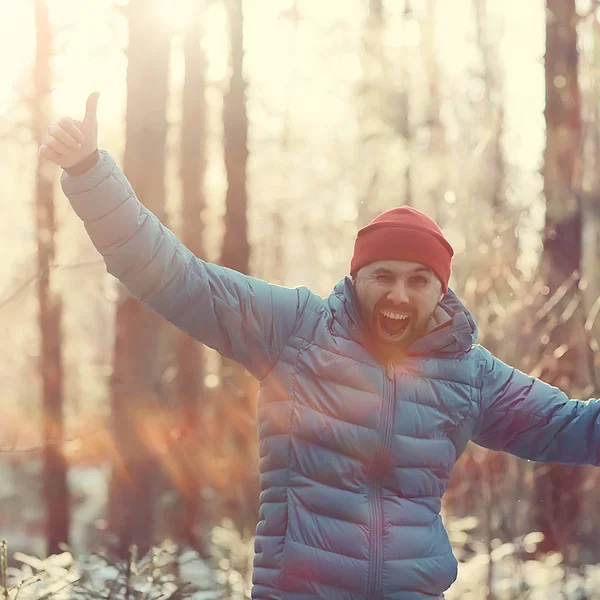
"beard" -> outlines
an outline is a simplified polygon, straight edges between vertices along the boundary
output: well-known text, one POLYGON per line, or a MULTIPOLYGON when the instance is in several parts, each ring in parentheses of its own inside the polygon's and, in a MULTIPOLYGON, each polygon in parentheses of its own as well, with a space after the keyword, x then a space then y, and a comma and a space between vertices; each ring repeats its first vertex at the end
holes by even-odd
POLYGON ((431 315, 419 316, 413 307, 406 306, 391 306, 382 300, 375 305, 368 320, 369 326, 369 332, 378 354, 386 360, 404 356, 411 345, 418 339, 423 336, 427 329, 427 324, 431 315), (386 309, 393 313, 402 313, 404 318, 397 318, 385 315, 386 309))

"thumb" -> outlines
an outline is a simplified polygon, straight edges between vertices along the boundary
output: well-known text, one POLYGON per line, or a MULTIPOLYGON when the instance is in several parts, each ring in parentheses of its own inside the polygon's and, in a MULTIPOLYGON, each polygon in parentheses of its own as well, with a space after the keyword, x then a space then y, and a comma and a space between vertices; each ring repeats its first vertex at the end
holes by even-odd
POLYGON ((88 98, 86 102, 86 108, 85 115, 83 121, 84 124, 90 124, 97 121, 97 105, 99 96, 99 92, 93 92, 88 98))

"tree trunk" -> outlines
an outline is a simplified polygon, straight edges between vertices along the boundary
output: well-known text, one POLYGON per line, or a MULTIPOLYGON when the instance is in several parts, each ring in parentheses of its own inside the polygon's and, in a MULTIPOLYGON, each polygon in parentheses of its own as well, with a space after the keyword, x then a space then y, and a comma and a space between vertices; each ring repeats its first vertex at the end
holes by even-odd
POLYGON ((484 108, 487 118, 484 122, 486 129, 492 133, 483 156, 486 163, 486 171, 489 177, 485 191, 491 202, 494 221, 501 216, 505 208, 504 194, 505 167, 502 146, 502 137, 504 125, 504 108, 501 96, 502 82, 497 46, 491 38, 488 11, 488 0, 474 0, 474 4, 477 26, 477 41, 482 63, 482 76, 484 92, 484 108))
MULTIPOLYGON (((600 75, 600 22, 596 16, 591 26, 592 32, 587 34, 592 36, 593 46, 585 75, 591 78, 592 83, 587 93, 587 120, 585 126, 588 140, 588 162, 585 168, 586 183, 582 200, 583 225, 582 236, 582 274, 586 284, 584 291, 585 310, 590 319, 589 327, 590 345, 596 356, 600 349, 600 320, 598 313, 600 298, 600 274, 597 267, 600 260, 600 75)), ((592 353, 590 370, 593 376, 588 395, 598 396, 600 392, 600 361, 595 361, 592 353)))
MULTIPOLYGON (((399 130, 403 138, 406 156, 406 164, 404 174, 404 205, 409 206, 414 206, 412 169, 413 171, 412 158, 413 154, 412 149, 413 144, 412 141, 413 135, 411 123, 411 105, 410 84, 411 82, 410 69, 408 65, 408 59, 402 59, 401 85, 402 87, 399 98, 400 104, 399 122, 398 124, 399 130)), ((404 17, 406 22, 413 18, 412 7, 411 0, 405 0, 405 13, 404 17)))
POLYGON ((378 204, 382 171, 382 144, 381 121, 384 110, 384 98, 381 80, 384 76, 385 60, 383 43, 384 37, 384 20, 382 0, 369 0, 369 11, 364 25, 363 44, 364 51, 362 57, 364 77, 359 117, 359 122, 361 130, 360 149, 361 156, 360 161, 368 178, 364 186, 364 191, 360 194, 357 215, 357 228, 364 227, 380 212, 378 204))
POLYGON ((442 75, 437 54, 436 39, 436 8, 437 0, 427 0, 424 19, 421 25, 421 54, 427 79, 425 121, 429 134, 425 160, 420 160, 420 168, 415 178, 425 189, 423 190, 428 198, 427 208, 438 223, 442 228, 448 221, 448 206, 444 198, 448 185, 448 163, 449 149, 447 144, 445 127, 441 119, 442 96, 441 90, 442 84, 442 75))
MULTIPOLYGON (((286 278, 287 250, 289 243, 290 230, 288 223, 292 221, 296 227, 301 221, 297 212, 298 204, 294 199, 290 199, 292 175, 295 167, 294 162, 294 151, 293 118, 291 106, 294 98, 298 92, 298 78, 295 70, 291 67, 287 73, 287 80, 283 83, 285 94, 282 122, 282 133, 280 143, 280 152, 281 162, 279 170, 279 189, 277 195, 277 199, 269 216, 272 234, 266 239, 261 251, 265 257, 265 270, 271 282, 282 285, 286 278)), ((291 65, 296 64, 298 49, 298 29, 300 21, 299 0, 294 0, 287 15, 292 28, 290 32, 290 49, 288 57, 291 65)))
MULTIPOLYGON (((148 551, 152 543, 155 522, 154 507, 158 477, 158 464, 152 447, 159 432, 163 349, 165 326, 151 310, 124 292, 123 288, 116 315, 116 333, 112 382, 112 416, 119 461, 115 466, 111 483, 110 520, 112 530, 118 537, 118 553, 125 557, 131 544, 137 544, 140 556, 148 551)), ((171 35, 157 17, 157 0, 130 0, 126 11, 129 27, 127 83, 126 136, 124 171, 140 199, 161 221, 165 222, 165 159, 167 126, 166 117, 171 35)))
MULTIPOLYGON (((196 2, 189 22, 184 33, 185 76, 183 89, 180 149, 182 194, 182 242, 197 256, 202 258, 204 254, 202 213, 205 207, 204 178, 206 167, 206 123, 205 78, 206 61, 201 43, 203 3, 196 2)), ((200 435, 200 428, 204 406, 204 347, 185 333, 179 332, 177 342, 178 378, 178 392, 180 407, 180 433, 178 462, 180 466, 180 479, 178 487, 182 508, 180 537, 196 548, 201 544, 196 538, 194 530, 199 521, 206 521, 205 511, 200 504, 199 490, 205 478, 200 471, 200 462, 194 457, 198 447, 197 440, 206 438, 200 435)))
MULTIPOLYGON (((546 99, 545 115, 547 132, 543 174, 546 212, 541 269, 549 298, 571 279, 572 283, 562 299, 549 314, 551 329, 548 342, 543 350, 542 363, 539 374, 542 379, 560 388, 573 397, 578 397, 586 381, 585 365, 587 349, 583 343, 583 314, 578 286, 582 258, 581 239, 582 225, 580 196, 575 193, 581 157, 581 106, 578 82, 578 60, 575 0, 547 0, 546 45, 545 65, 546 99)), ((536 491, 537 527, 545 534, 545 540, 540 546, 541 551, 562 551, 568 559, 570 546, 577 541, 580 508, 581 468, 558 465, 536 465, 536 491)))
MULTIPOLYGON (((223 105, 224 157, 228 185, 226 196, 225 230, 220 261, 222 265, 243 273, 249 273, 250 248, 247 219, 248 200, 247 196, 248 122, 246 107, 245 83, 243 75, 243 17, 241 0, 225 0, 228 18, 231 70, 229 89, 225 95, 223 105)), ((228 424, 222 443, 225 454, 233 460, 231 476, 235 486, 226 502, 230 515, 241 529, 251 531, 255 526, 258 516, 258 498, 259 494, 256 458, 256 407, 251 379, 241 366, 229 360, 223 359, 221 367, 221 383, 224 396, 220 399, 223 422, 228 424), (230 418, 236 415, 235 424, 230 418)))
POLYGON ((392 54, 386 43, 388 26, 383 4, 381 0, 370 0, 368 14, 364 24, 362 40, 364 50, 361 54, 363 80, 360 90, 358 119, 360 130, 358 161, 360 173, 365 173, 366 179, 358 184, 365 189, 360 192, 357 214, 357 227, 363 227, 382 211, 398 204, 413 205, 415 200, 414 187, 411 100, 410 46, 404 43, 408 26, 413 18, 412 0, 404 0, 404 22, 397 38, 403 41, 402 46, 392 54))
POLYGON ((224 157, 228 184, 226 198, 225 229, 221 257, 221 264, 243 273, 249 273, 250 246, 248 241, 246 174, 248 155, 247 141, 248 131, 248 121, 246 107, 245 81, 243 75, 243 17, 241 0, 225 0, 228 16, 230 47, 231 73, 228 91, 225 95, 223 105, 224 147, 224 157))
MULTIPOLYGON (((61 341, 61 321, 62 307, 60 298, 51 288, 51 269, 55 259, 55 237, 56 231, 53 189, 53 167, 39 161, 36 173, 36 194, 38 291, 40 337, 41 341, 40 356, 43 402, 44 458, 44 491, 47 552, 53 554, 61 552, 59 544, 69 542, 69 498, 67 486, 67 464, 62 445, 64 437, 63 410, 63 373, 61 341)), ((33 114, 33 127, 36 143, 41 144, 49 123, 51 82, 50 60, 51 56, 51 39, 47 0, 35 0, 34 4, 37 42, 34 72, 35 96, 32 104, 33 114)))

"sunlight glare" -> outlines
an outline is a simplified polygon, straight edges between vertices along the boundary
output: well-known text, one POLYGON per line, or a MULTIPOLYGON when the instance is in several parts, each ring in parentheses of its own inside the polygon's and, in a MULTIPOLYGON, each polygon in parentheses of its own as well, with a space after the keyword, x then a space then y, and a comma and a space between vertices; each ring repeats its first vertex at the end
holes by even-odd
POLYGON ((157 8, 159 20, 173 33, 178 33, 183 31, 191 19, 193 12, 193 4, 194 0, 158 0, 157 8))

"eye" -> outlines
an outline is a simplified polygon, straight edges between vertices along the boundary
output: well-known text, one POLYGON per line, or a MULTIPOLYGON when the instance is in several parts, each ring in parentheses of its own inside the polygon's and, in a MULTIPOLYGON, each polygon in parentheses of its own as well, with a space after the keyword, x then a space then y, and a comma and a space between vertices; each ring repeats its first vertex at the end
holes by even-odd
POLYGON ((391 281, 392 278, 390 274, 383 273, 379 273, 375 275, 375 279, 379 282, 387 282, 391 281))
POLYGON ((424 285, 428 283, 429 281, 426 277, 418 275, 416 276, 411 277, 410 282, 419 285, 424 285))

